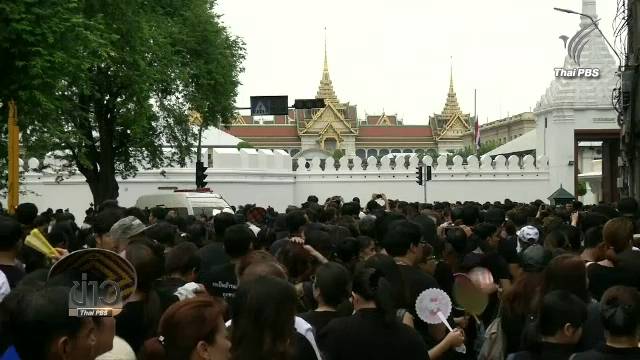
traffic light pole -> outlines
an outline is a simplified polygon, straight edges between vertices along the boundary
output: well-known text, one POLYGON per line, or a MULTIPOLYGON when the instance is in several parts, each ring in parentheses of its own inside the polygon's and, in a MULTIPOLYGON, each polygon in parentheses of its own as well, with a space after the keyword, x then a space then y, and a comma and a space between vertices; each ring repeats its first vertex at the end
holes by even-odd
POLYGON ((427 185, 428 181, 427 180, 427 166, 423 166, 425 167, 422 167, 423 175, 423 185, 424 201, 425 205, 427 202, 427 185))

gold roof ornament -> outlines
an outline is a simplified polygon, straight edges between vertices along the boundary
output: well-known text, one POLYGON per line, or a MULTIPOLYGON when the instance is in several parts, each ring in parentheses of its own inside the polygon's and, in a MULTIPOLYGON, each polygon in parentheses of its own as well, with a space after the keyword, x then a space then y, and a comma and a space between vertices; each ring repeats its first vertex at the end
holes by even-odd
POLYGON ((241 114, 236 112, 234 117, 232 121, 232 125, 246 125, 246 122, 241 114))
POLYGON ((324 65, 322 77, 317 93, 316 98, 321 99, 319 98, 325 99, 325 103, 330 103, 336 106, 340 104, 338 99, 333 88, 329 73, 327 54, 326 27, 325 30, 325 36, 324 59, 324 65))
POLYGON ((391 126, 390 121, 388 117, 385 113, 384 110, 382 114, 375 125, 377 125, 381 126, 382 125, 391 126))
POLYGON ((198 112, 193 110, 189 112, 189 120, 188 120, 191 125, 197 126, 201 126, 203 122, 201 114, 198 112))
POLYGON ((461 111, 458 103, 456 94, 454 90, 452 70, 452 66, 451 64, 450 77, 450 84, 446 102, 443 110, 442 115, 448 118, 452 117, 455 113, 461 113, 461 111))

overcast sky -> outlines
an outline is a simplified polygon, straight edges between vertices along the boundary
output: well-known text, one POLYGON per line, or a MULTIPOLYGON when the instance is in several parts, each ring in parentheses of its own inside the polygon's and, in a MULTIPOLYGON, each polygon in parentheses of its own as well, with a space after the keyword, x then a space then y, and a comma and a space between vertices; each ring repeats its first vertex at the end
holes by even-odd
MULTIPOLYGON (((462 111, 473 114, 475 88, 477 92, 477 111, 482 123, 532 109, 554 77, 553 68, 562 66, 566 52, 559 35, 572 36, 579 28, 580 16, 554 12, 553 7, 581 10, 583 0, 324 0, 218 0, 217 11, 226 25, 246 42, 247 55, 237 106, 248 106, 251 95, 288 95, 290 104, 296 98, 314 98, 322 73, 325 26, 327 35, 329 68, 335 91, 341 102, 349 101, 358 106, 359 116, 382 113, 397 114, 409 124, 426 124, 429 114, 442 112, 448 90, 450 62, 452 56, 455 88, 462 111)), ((612 41, 612 24, 616 9, 616 0, 599 0, 597 11, 604 34, 612 41)))

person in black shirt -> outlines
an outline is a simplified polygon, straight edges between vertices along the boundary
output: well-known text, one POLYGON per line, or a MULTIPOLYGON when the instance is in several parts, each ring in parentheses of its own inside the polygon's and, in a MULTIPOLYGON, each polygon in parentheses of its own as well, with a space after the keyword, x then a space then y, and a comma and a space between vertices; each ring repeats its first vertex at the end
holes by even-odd
POLYGON ((228 263, 230 260, 229 256, 225 253, 224 244, 224 236, 227 228, 237 224, 235 215, 224 212, 216 214, 213 219, 213 223, 215 234, 215 241, 207 244, 197 251, 201 261, 201 268, 203 272, 209 271, 211 269, 228 263))
POLYGON ((270 248, 270 252, 275 256, 277 256, 279 251, 292 239, 299 238, 304 239, 305 230, 307 225, 309 221, 308 217, 304 211, 300 210, 294 210, 287 213, 285 217, 286 226, 288 231, 288 237, 280 239, 276 241, 272 244, 270 248))
MULTIPOLYGON (((628 218, 632 223, 637 224, 639 216, 638 209, 639 208, 637 200, 633 198, 622 198, 617 203, 617 208, 621 216, 628 218)), ((639 233, 640 229, 636 228, 634 233, 639 233)))
POLYGON ((497 249, 501 256, 510 264, 518 264, 516 247, 517 249, 516 238, 516 227, 514 223, 506 221, 506 214, 503 209, 496 207, 492 207, 484 213, 484 222, 493 224, 500 229, 500 240, 497 249))
POLYGON ((497 285, 506 291, 510 286, 512 277, 507 263, 503 257, 497 252, 497 248, 500 242, 500 235, 501 229, 490 223, 480 223, 474 227, 471 241, 475 241, 476 249, 470 253, 466 255, 463 261, 463 268, 469 270, 475 267, 483 267, 488 269, 491 273, 497 285))
POLYGON ((595 226, 590 228, 585 232, 584 237, 584 248, 580 255, 582 259, 587 265, 587 266, 591 263, 599 262, 605 259, 606 253, 606 249, 605 245, 603 241, 603 226, 595 226))
POLYGON ((295 288, 285 280, 270 276, 259 276, 242 282, 233 301, 234 308, 231 326, 232 359, 239 360, 260 360, 281 359, 304 360, 319 360, 310 342, 294 328, 297 298, 295 288))
POLYGON ((129 243, 126 248, 126 258, 134 267, 136 271, 137 284, 135 292, 128 300, 121 311, 116 317, 116 334, 127 342, 136 353, 147 339, 155 336, 159 319, 161 315, 161 305, 159 296, 152 286, 153 282, 162 275, 163 248, 150 240, 146 239, 141 239, 129 243))
POLYGON ((200 267, 200 260, 196 253, 198 249, 196 245, 190 242, 183 242, 174 247, 166 254, 165 263, 165 276, 159 279, 154 282, 154 287, 160 297, 162 309, 163 311, 179 299, 175 294, 176 290, 187 283, 195 281, 200 267))
POLYGON ((322 265, 316 270, 315 279, 313 282, 313 291, 314 297, 318 303, 317 310, 299 314, 299 316, 311 324, 317 333, 320 333, 325 326, 332 320, 340 316, 337 309, 340 304, 347 300, 351 291, 351 283, 350 274, 344 266, 334 262, 330 262, 322 265))
POLYGON ((353 289, 353 303, 356 313, 352 316, 335 319, 329 323, 319 335, 319 343, 321 351, 324 355, 326 360, 352 360, 365 359, 370 360, 385 359, 421 360, 430 359, 426 345, 417 332, 396 320, 391 293, 390 285, 381 272, 372 268, 364 268, 357 271, 354 276, 353 289))
POLYGON ((98 248, 102 248, 114 251, 117 245, 110 235, 110 230, 116 222, 125 217, 123 210, 118 208, 109 208, 97 213, 94 219, 92 227, 95 237, 91 244, 98 248))
POLYGON ((22 266, 17 259, 19 242, 22 236, 22 229, 19 222, 9 217, 0 216, 0 269, 5 275, 9 283, 9 288, 14 289, 18 283, 24 276, 25 272, 22 266))
POLYGON ((502 295, 502 306, 500 322, 504 331, 506 343, 506 354, 513 353, 520 350, 521 336, 529 318, 537 313, 539 302, 539 295, 543 280, 543 272, 548 263, 551 258, 551 252, 540 245, 535 244, 526 248, 520 255, 520 266, 522 271, 512 287, 502 295))
MULTIPOLYGON (((419 318, 415 310, 415 301, 424 290, 431 288, 440 288, 435 279, 429 274, 415 266, 424 260, 426 243, 422 237, 420 225, 404 220, 399 220, 390 224, 383 241, 383 245, 388 254, 393 257, 399 268, 402 281, 390 284, 394 294, 405 294, 403 303, 396 303, 395 308, 408 310, 414 318, 415 329, 421 334, 428 346, 434 346, 445 336, 445 329, 443 325, 428 325, 419 318)), ((396 301, 400 298, 396 296, 396 301)))
POLYGON ((640 280, 638 266, 640 252, 632 250, 631 244, 633 236, 633 224, 626 218, 620 217, 608 221, 604 226, 603 231, 603 239, 608 249, 607 258, 597 263, 591 263, 587 265, 587 272, 589 280, 589 289, 594 297, 598 300, 608 288, 615 285, 624 285, 639 288, 640 280))
POLYGON ((235 295, 238 285, 236 270, 236 265, 242 257, 246 256, 250 252, 252 243, 256 241, 255 233, 245 224, 237 224, 226 229, 224 239, 225 250, 231 261, 227 263, 211 269, 199 275, 200 281, 211 295, 221 297, 228 301, 235 295))
MULTIPOLYGON (((503 291, 508 291, 511 286, 511 275, 508 264, 497 251, 497 247, 500 241, 500 235, 501 229, 490 223, 480 223, 475 226, 470 241, 476 245, 475 250, 465 256, 463 262, 462 267, 465 272, 477 267, 486 268, 491 272, 494 282, 495 283, 482 290, 489 292, 502 288, 503 291)), ((480 318, 485 324, 489 324, 494 320, 497 315, 499 303, 498 295, 498 291, 493 291, 490 296, 488 305, 480 318)))
POLYGON ((509 356, 508 360, 568 360, 573 353, 582 333, 582 329, 587 317, 587 311, 586 306, 581 299, 567 291, 563 290, 557 290, 551 292, 544 296, 539 313, 538 326, 541 338, 539 342, 526 351, 519 352, 509 356))
POLYGON ((601 303, 601 315, 605 333, 606 343, 586 352, 576 354, 571 360, 615 360, 640 359, 640 348, 637 346, 640 341, 640 294, 635 288, 620 286, 615 286, 608 289, 603 296, 601 303))

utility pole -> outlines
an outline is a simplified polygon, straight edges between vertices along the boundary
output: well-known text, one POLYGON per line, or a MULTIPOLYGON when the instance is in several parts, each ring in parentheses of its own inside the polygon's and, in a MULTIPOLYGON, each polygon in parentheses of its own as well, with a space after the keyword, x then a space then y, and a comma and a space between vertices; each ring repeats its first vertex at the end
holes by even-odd
POLYGON ((423 187, 423 195, 424 203, 427 203, 427 182, 431 180, 432 176, 432 170, 431 166, 426 166, 420 165, 416 167, 416 183, 423 187))
POLYGON ((19 203, 19 128, 17 124, 17 107, 15 102, 13 99, 9 101, 8 118, 8 194, 7 209, 10 214, 13 214, 19 203))
POLYGON ((427 201, 427 181, 428 183, 427 176, 427 168, 431 168, 427 166, 425 166, 420 169, 424 171, 423 180, 424 178, 423 184, 424 202, 426 205, 427 201))
POLYGON ((638 110, 640 107, 640 97, 638 93, 638 81, 640 74, 637 60, 640 54, 640 13, 640 4, 638 0, 628 0, 627 6, 626 19, 628 29, 627 40, 627 55, 625 59, 624 69, 628 76, 623 76, 623 101, 625 86, 629 91, 628 97, 629 103, 623 105, 628 105, 624 113, 623 136, 623 152, 626 158, 625 180, 627 181, 628 195, 633 198, 640 199, 640 140, 640 118, 638 110))
POLYGON ((480 128, 479 124, 479 120, 477 116, 477 108, 476 110, 477 101, 476 103, 477 97, 477 89, 474 89, 474 117, 475 121, 474 128, 474 133, 473 131, 474 136, 473 143, 474 143, 475 151, 476 156, 479 157, 480 144, 479 143, 478 139, 480 128))

